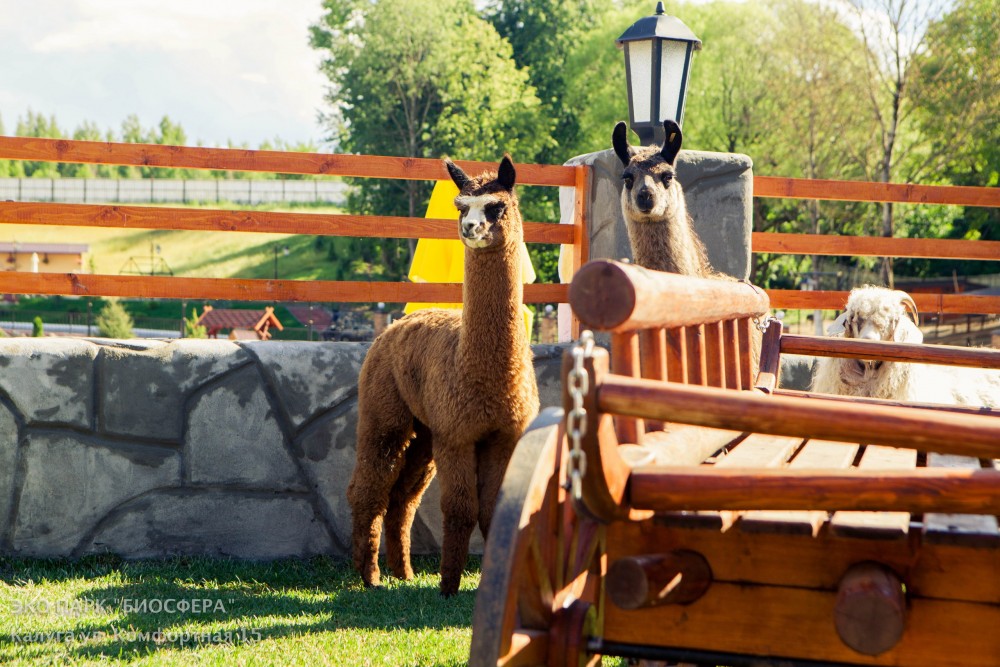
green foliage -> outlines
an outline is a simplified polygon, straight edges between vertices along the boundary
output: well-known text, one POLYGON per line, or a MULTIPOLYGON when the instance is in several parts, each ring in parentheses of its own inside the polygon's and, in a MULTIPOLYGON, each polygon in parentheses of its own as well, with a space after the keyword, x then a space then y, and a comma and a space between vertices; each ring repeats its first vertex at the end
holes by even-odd
POLYGON ((190 318, 184 316, 184 338, 204 339, 208 337, 207 328, 203 325, 198 324, 199 315, 196 308, 192 308, 192 313, 190 318))
POLYGON ((115 339, 127 339, 134 338, 133 327, 133 320, 122 304, 116 299, 108 299, 96 318, 96 322, 100 336, 115 339))
POLYGON ((44 337, 44 330, 43 321, 40 316, 36 316, 33 320, 33 326, 32 337, 44 337))

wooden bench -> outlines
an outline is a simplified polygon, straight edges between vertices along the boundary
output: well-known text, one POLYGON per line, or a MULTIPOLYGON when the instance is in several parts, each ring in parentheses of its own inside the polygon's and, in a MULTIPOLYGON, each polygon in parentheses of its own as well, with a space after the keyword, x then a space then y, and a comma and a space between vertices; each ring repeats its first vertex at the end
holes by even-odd
POLYGON ((709 665, 1000 665, 1000 470, 1000 419, 988 409, 909 405, 873 400, 813 396, 776 388, 781 352, 931 361, 1000 368, 1000 351, 849 341, 781 335, 780 327, 768 326, 761 337, 760 369, 755 368, 754 329, 769 309, 766 294, 747 284, 662 274, 614 262, 590 262, 576 275, 569 296, 575 313, 587 327, 610 332, 610 355, 598 346, 578 345, 564 359, 564 414, 543 413, 518 445, 504 481, 487 544, 474 619, 471 665, 597 664, 601 655, 709 665))

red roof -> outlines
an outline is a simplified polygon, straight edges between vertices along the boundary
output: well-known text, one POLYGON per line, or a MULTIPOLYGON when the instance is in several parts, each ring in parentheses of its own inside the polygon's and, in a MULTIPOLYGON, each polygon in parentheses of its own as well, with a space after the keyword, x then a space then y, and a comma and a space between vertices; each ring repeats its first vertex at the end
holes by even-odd
POLYGON ((308 326, 311 319, 315 329, 325 329, 330 325, 332 318, 330 311, 322 307, 312 307, 301 305, 290 305, 285 308, 304 326, 308 326))
POLYGON ((270 337, 269 328, 273 326, 280 330, 284 328, 273 313, 273 307, 268 306, 263 310, 231 309, 216 309, 206 305, 202 314, 199 318, 197 324, 205 326, 210 337, 217 337, 218 332, 224 329, 242 329, 256 331, 258 336, 264 340, 270 337))

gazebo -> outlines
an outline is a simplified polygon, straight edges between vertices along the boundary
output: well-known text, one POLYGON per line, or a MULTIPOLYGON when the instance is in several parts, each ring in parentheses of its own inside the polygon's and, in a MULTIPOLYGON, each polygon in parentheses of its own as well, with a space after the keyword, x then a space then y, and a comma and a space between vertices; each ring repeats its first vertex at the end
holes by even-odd
POLYGON ((196 324, 206 327, 208 337, 217 338, 220 331, 229 330, 228 339, 233 340, 245 340, 250 339, 267 340, 271 338, 270 330, 272 326, 283 331, 283 326, 274 314, 273 307, 269 306, 262 310, 232 309, 217 309, 207 304, 196 324))

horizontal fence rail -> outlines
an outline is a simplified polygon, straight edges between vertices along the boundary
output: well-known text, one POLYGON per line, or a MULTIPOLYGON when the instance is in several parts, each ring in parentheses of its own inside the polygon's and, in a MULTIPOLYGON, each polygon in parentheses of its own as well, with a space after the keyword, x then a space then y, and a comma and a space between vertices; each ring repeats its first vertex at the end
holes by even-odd
POLYGON ((961 186, 944 186, 810 179, 761 176, 754 176, 754 196, 769 198, 789 198, 825 200, 957 205, 983 207, 1000 207, 1000 188, 961 186))
MULTIPOLYGON (((441 160, 436 159, 340 154, 306 153, 224 148, 193 147, 0 136, 0 158, 8 159, 137 166, 241 171, 415 180, 447 180, 449 176, 441 160)), ((517 183, 527 185, 575 186, 575 167, 516 163, 517 183)), ((497 163, 456 160, 456 164, 472 175, 496 167, 497 163)))
POLYGON ((926 258, 1000 261, 1000 241, 902 238, 803 234, 760 232, 752 232, 752 247, 754 252, 761 253, 824 255, 833 256, 860 256, 926 258))
MULTIPOLYGON (((14 202, 0 202, 0 222, 20 224, 122 228, 283 233, 386 238, 456 238, 457 225, 456 220, 336 214, 302 213, 129 206, 112 206, 92 204, 61 204, 14 202)), ((555 244, 571 244, 573 240, 573 226, 548 223, 524 222, 524 241, 555 244)))
MULTIPOLYGON (((462 283, 428 283, 243 279, 201 278, 81 274, 29 273, 1 272, 0 277, 0 293, 122 297, 294 302, 385 302, 389 303, 418 302, 462 303, 462 283)), ((528 303, 567 302, 569 284, 526 284, 524 288, 524 301, 528 303)))
MULTIPOLYGON (((937 294, 916 293, 911 294, 921 314, 1000 314, 1000 296, 980 296, 957 294, 937 294)), ((775 290, 767 290, 773 308, 843 310, 850 292, 842 291, 775 290)))

